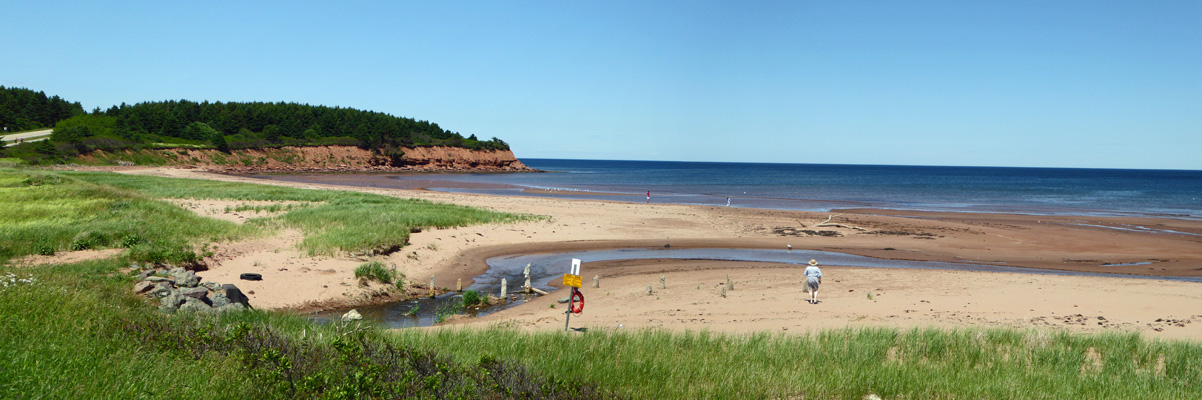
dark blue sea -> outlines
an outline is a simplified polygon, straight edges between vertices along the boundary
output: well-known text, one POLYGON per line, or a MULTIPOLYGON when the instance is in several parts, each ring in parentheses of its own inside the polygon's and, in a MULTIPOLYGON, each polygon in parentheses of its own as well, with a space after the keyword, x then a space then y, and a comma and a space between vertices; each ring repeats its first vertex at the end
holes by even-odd
POLYGON ((461 192, 525 195, 536 195, 519 188, 559 190, 552 196, 645 202, 646 192, 651 191, 651 202, 726 206, 728 197, 732 207, 743 207, 821 211, 850 208, 876 208, 909 210, 1129 216, 1143 215, 1202 220, 1202 171, 1039 168, 909 166, 685 162, 523 159, 524 164, 549 173, 481 174, 439 174, 437 180, 513 185, 513 189, 431 189, 461 192))

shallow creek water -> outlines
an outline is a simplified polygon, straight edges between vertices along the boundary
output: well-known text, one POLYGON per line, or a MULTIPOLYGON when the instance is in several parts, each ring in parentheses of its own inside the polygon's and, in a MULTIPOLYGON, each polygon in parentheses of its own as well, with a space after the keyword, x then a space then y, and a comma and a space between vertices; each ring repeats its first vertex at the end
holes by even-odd
MULTIPOLYGON (((588 262, 637 259, 679 259, 757 262, 772 262, 802 265, 813 259, 819 260, 822 265, 882 268, 905 268, 1005 272, 1078 276, 1137 278, 1202 282, 1202 278, 1187 278, 1094 273, 1034 269, 1008 266, 1003 264, 957 263, 882 259, 834 252, 802 250, 737 249, 661 249, 627 248, 620 249, 528 254, 495 257, 487 260, 490 269, 474 279, 474 283, 466 289, 476 290, 482 297, 490 294, 499 296, 501 279, 506 279, 508 293, 515 294, 523 284, 523 270, 528 263, 531 267, 531 281, 533 286, 548 291, 556 290, 548 283, 558 280, 568 269, 573 258, 581 259, 585 263, 581 269, 587 287, 593 274, 588 271, 588 262)), ((388 328, 403 328, 434 325, 439 311, 461 302, 460 294, 451 292, 432 299, 426 298, 355 308, 367 319, 388 328)), ((507 303, 466 311, 469 316, 483 316, 525 303, 530 297, 519 294, 507 303)), ((311 316, 316 321, 334 321, 350 309, 341 309, 316 313, 311 316)))

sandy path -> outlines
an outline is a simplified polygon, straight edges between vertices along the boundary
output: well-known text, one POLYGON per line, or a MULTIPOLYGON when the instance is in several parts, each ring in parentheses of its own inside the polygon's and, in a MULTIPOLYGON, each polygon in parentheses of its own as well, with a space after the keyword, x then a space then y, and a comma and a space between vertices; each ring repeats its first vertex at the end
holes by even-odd
MULTIPOLYGON (((337 190, 352 190, 444 202, 502 211, 548 216, 547 220, 426 231, 412 235, 410 246, 380 260, 395 266, 413 280, 427 282, 432 274, 440 286, 453 287, 456 279, 469 279, 483 270, 486 257, 522 252, 621 247, 725 247, 814 249, 896 259, 1003 263, 1014 266, 1161 276, 1202 276, 1202 222, 1171 219, 940 213, 849 209, 836 221, 869 229, 869 234, 849 229, 801 227, 826 219, 827 214, 775 210, 476 195, 269 181, 183 169, 133 168, 122 172, 337 190), (839 237, 805 236, 804 229, 836 231, 839 237), (1132 226, 1189 233, 1179 234, 1131 230, 1132 226)), ((958 326, 963 325, 1062 326, 1073 330, 1135 329, 1153 336, 1199 338, 1199 284, 1140 279, 1061 277, 954 271, 883 270, 830 266, 820 306, 801 302, 799 271, 771 265, 738 266, 737 288, 724 299, 717 296, 717 287, 731 266, 713 262, 674 264, 668 261, 635 261, 586 267, 585 276, 603 275, 602 292, 586 287, 589 303, 586 314, 574 318, 574 327, 651 327, 741 332, 874 324, 894 326, 958 326), (648 285, 658 286, 659 271, 675 271, 668 290, 651 301, 644 293, 648 285)), ((264 260, 279 272, 251 298, 265 308, 296 308, 306 302, 351 304, 362 299, 364 290, 347 284, 347 272, 360 261, 352 258, 312 260, 296 253, 264 260), (338 264, 334 274, 312 274, 312 270, 338 264), (309 268, 308 273, 273 264, 289 262, 309 268)), ((503 321, 537 329, 562 329, 562 309, 536 302, 469 323, 479 325, 503 321)), ((244 262, 217 262, 211 272, 233 276, 253 268, 244 262)), ((274 249, 269 254, 287 253, 287 240, 274 249)))

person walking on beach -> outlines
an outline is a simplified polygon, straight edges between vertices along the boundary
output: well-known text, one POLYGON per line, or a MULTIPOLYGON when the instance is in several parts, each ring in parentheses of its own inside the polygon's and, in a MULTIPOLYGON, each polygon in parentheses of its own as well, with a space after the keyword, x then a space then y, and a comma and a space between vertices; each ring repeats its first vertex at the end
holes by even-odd
POLYGON ((809 261, 809 266, 804 271, 804 275, 806 278, 806 284, 809 290, 810 294, 809 302, 812 304, 818 304, 817 296, 818 290, 821 283, 822 273, 820 269, 818 268, 816 260, 813 259, 809 261))
POLYGON ((728 197, 726 199, 726 206, 729 207, 731 206, 731 199, 732 198, 728 197))
POLYGON ((647 203, 651 202, 650 201, 651 195, 650 191, 647 191, 646 195, 647 203))

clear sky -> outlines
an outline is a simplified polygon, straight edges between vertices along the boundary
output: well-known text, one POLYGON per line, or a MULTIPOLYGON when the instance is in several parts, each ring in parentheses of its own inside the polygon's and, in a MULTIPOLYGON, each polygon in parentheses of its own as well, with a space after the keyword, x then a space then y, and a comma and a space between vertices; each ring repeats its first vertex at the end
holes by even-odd
POLYGON ((278 101, 350 107, 427 120, 456 132, 506 140, 519 158, 549 158, 875 164, 1202 169, 1202 2, 1192 1, 872 1, 629 1, 384 1, 80 2, 0 0, 0 85, 42 90, 91 108, 157 100, 278 101))

